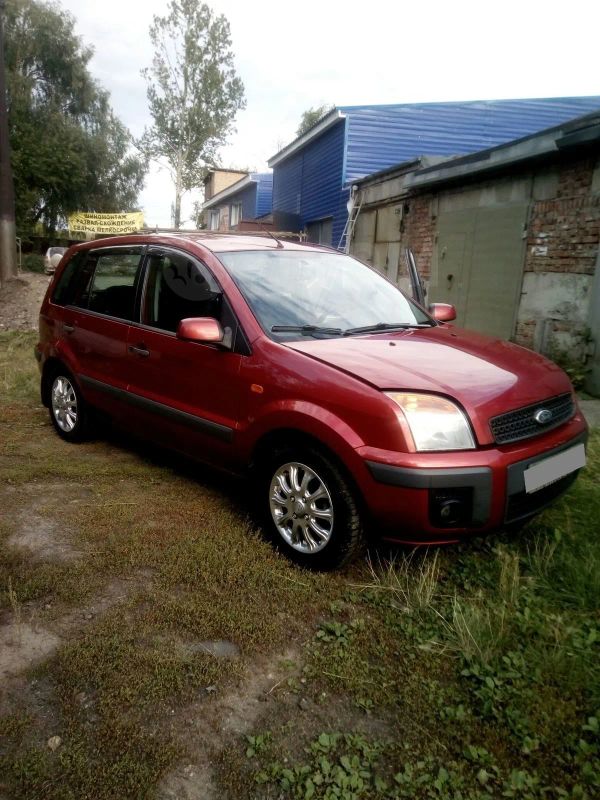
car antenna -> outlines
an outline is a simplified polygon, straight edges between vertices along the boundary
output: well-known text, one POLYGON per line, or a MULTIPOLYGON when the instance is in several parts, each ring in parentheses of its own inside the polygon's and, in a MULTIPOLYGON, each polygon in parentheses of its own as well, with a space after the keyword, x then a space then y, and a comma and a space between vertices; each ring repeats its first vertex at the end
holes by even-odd
POLYGON ((278 248, 283 248, 284 246, 282 242, 270 231, 260 222, 258 222, 258 223, 262 230, 264 230, 267 235, 271 238, 275 240, 278 248))

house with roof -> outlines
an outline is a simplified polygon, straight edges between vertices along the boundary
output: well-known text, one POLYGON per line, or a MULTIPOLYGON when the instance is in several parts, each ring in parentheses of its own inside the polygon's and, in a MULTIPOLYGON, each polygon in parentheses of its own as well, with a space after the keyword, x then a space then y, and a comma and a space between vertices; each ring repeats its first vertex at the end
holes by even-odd
POLYGON ((504 143, 600 109, 600 97, 568 97, 562 98, 351 106, 336 107, 312 127, 273 156, 268 163, 273 170, 273 216, 285 218, 285 228, 290 230, 293 222, 297 230, 306 229, 309 241, 345 248, 346 226, 349 218, 350 188, 358 179, 398 163, 412 160, 422 155, 447 157, 463 155, 504 143))
POLYGON ((240 180, 248 174, 248 170, 241 170, 217 167, 213 167, 207 173, 203 181, 204 189, 204 199, 207 200, 226 188, 240 180))
POLYGON ((264 173, 246 173, 236 181, 226 186, 216 193, 205 199, 202 209, 206 226, 211 230, 220 231, 236 230, 244 221, 253 220, 270 214, 272 205, 272 175, 269 171, 264 173))

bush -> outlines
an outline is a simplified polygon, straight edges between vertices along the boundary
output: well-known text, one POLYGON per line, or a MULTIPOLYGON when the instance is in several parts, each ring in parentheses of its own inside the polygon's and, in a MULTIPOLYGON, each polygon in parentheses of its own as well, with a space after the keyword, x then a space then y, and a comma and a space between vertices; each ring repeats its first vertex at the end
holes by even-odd
POLYGON ((38 273, 44 273, 44 258, 41 254, 35 253, 26 253, 22 259, 22 269, 26 271, 38 273))

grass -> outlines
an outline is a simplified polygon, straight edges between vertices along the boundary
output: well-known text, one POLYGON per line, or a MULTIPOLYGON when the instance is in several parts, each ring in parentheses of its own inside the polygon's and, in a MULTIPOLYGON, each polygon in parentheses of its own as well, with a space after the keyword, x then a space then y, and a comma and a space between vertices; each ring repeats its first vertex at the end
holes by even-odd
POLYGON ((162 777, 179 764, 193 763, 202 748, 212 764, 213 793, 222 798, 496 798, 594 798, 600 791, 600 505, 600 435, 591 436, 590 465, 567 496, 518 535, 501 534, 454 548, 388 556, 378 553, 334 576, 299 572, 274 553, 251 526, 237 487, 184 461, 109 433, 74 448, 55 436, 40 405, 31 334, 0 334, 0 612, 60 633, 62 645, 44 661, 27 669, 26 682, 0 699, 0 794, 9 798, 152 798, 162 777), (13 543, 28 519, 42 520, 51 537, 64 534, 75 554, 68 560, 36 559, 13 543), (270 687, 266 700, 238 732, 224 734, 229 689, 240 684, 242 716, 255 698, 252 680, 259 672, 270 687), (241 651, 238 659, 217 659, 197 644, 209 640, 233 641, 241 651), (63 742, 53 753, 45 743, 58 734, 63 742), (199 740, 190 724, 213 731, 199 740), (288 662, 279 663, 277 655, 292 649, 288 662), (274 664, 284 677, 269 678, 274 664))

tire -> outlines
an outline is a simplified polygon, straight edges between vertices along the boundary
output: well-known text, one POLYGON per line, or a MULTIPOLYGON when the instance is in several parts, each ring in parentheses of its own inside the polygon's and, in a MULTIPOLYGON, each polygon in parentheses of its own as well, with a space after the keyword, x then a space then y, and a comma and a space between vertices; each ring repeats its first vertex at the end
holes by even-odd
POLYGON ((76 443, 81 442, 89 436, 89 413, 79 388, 71 373, 63 367, 59 367, 50 373, 47 379, 47 391, 50 419, 59 436, 69 442, 76 443))
POLYGON ((310 569, 326 571, 336 569, 355 558, 363 549, 365 540, 364 529, 356 493, 338 467, 326 456, 315 449, 291 447, 274 452, 265 462, 259 472, 258 496, 262 521, 269 538, 277 548, 295 563, 310 569))

